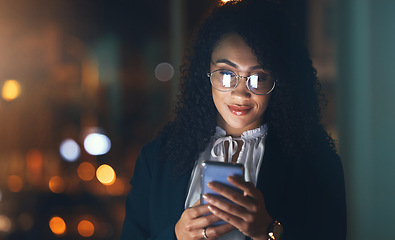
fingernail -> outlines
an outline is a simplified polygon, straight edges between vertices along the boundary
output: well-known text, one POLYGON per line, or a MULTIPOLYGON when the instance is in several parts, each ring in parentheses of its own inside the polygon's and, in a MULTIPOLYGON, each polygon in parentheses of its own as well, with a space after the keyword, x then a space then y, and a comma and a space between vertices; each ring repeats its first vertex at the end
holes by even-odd
POLYGON ((214 212, 214 210, 209 204, 208 209, 212 212, 214 212))
POLYGON ((233 181, 236 181, 242 179, 240 177, 236 176, 228 176, 228 180, 229 179, 233 181))
POLYGON ((203 197, 207 202, 211 203, 211 198, 206 194, 204 194, 203 197))

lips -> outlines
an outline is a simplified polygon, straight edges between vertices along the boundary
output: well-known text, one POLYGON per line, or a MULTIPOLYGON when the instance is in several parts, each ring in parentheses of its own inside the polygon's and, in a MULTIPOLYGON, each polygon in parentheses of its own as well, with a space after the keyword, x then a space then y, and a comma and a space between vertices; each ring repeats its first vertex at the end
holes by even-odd
POLYGON ((230 105, 228 105, 229 110, 234 114, 238 116, 242 116, 247 114, 252 108, 253 107, 247 106, 230 105))

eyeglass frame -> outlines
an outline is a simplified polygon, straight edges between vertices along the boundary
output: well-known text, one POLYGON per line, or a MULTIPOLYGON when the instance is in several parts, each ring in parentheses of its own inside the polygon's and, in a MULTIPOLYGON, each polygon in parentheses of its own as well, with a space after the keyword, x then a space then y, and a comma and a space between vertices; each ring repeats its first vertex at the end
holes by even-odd
MULTIPOLYGON (((227 92, 231 91, 237 87, 239 82, 239 78, 245 78, 247 82, 250 80, 251 76, 255 75, 253 74, 249 76, 241 76, 230 70, 224 69, 218 69, 214 71, 210 73, 210 72, 207 73, 207 77, 209 77, 211 85, 217 90, 223 92, 227 92), (231 72, 235 75, 236 79, 236 83, 234 87, 233 88, 229 88, 229 90, 221 90, 215 87, 212 81, 212 75, 216 72, 221 70, 223 70, 231 72)), ((277 80, 275 79, 274 79, 272 88, 266 93, 262 94, 259 94, 254 92, 250 89, 249 84, 246 84, 248 90, 252 93, 256 95, 267 95, 271 93, 274 89, 276 85, 277 80)), ((266 75, 271 76, 270 74, 263 73, 266 75)))

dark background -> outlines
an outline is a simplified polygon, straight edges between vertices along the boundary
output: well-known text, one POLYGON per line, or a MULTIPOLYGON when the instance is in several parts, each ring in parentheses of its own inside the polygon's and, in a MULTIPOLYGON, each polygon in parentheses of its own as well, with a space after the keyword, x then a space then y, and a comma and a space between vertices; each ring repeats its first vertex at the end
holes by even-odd
MULTIPOLYGON (((150 1, 62 0, 0 0, 0 88, 7 80, 16 79, 21 86, 21 94, 14 100, 0 99, 0 239, 85 239, 78 230, 78 224, 83 220, 91 222, 95 229, 90 239, 119 239, 124 214, 124 203, 135 162, 141 146, 149 141, 170 117, 177 90, 177 76, 184 52, 190 45, 190 40, 199 24, 218 2, 213 0, 154 0, 150 1), (82 180, 77 173, 80 163, 91 163, 96 168, 106 163, 115 170, 117 182, 106 187, 95 178, 88 181, 82 180), (92 156, 83 149, 83 142, 87 129, 98 128, 111 139, 111 150, 104 155, 92 156), (67 138, 75 140, 82 150, 79 158, 73 162, 64 161, 59 152, 59 145, 67 138), (155 67, 162 62, 170 63, 176 72, 169 81, 159 81, 155 76, 155 67), (51 229, 49 223, 53 216, 61 217, 66 225, 66 231, 58 236, 51 229), (54 176, 61 178, 61 190, 56 192, 48 186, 54 176)), ((395 234, 393 229, 395 192, 393 175, 390 170, 394 167, 394 109, 394 49, 395 35, 393 26, 395 1, 386 0, 357 2, 334 0, 281 0, 283 7, 295 22, 302 38, 309 49, 325 93, 329 102, 323 113, 323 123, 336 140, 343 160, 348 194, 349 218, 349 239, 394 238, 395 234)))

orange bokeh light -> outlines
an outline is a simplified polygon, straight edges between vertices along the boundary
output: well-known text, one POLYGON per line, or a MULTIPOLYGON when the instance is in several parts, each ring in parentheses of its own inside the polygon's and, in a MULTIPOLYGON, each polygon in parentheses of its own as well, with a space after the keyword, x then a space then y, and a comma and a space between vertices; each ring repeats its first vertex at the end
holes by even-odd
POLYGON ((23 186, 23 182, 21 178, 22 177, 20 177, 16 175, 12 175, 8 177, 8 186, 11 192, 17 192, 21 191, 21 190, 23 186))
POLYGON ((66 231, 66 225, 63 219, 59 217, 55 216, 56 217, 52 217, 49 223, 49 226, 52 232, 56 235, 63 235, 66 231))
POLYGON ((81 236, 86 237, 91 237, 94 233, 95 229, 93 224, 90 221, 86 220, 82 220, 78 225, 78 232, 81 236))
POLYGON ((9 232, 12 228, 12 223, 10 218, 4 215, 0 215, 0 232, 9 232))
POLYGON ((60 193, 64 191, 65 187, 65 182, 62 177, 57 176, 55 176, 51 178, 49 182, 49 187, 52 192, 56 193, 60 193))
POLYGON ((32 149, 27 152, 26 157, 27 166, 29 171, 35 174, 41 174, 43 162, 43 158, 42 153, 38 150, 36 149, 32 149))
POLYGON ((16 99, 21 93, 21 86, 18 81, 14 80, 7 80, 4 84, 2 88, 2 96, 4 100, 9 101, 16 99))
POLYGON ((89 181, 93 179, 95 176, 95 169, 93 165, 91 163, 87 162, 84 162, 80 164, 77 170, 78 171, 78 175, 81 179, 85 181, 89 181))
POLYGON ((115 172, 112 167, 106 164, 103 164, 97 169, 96 174, 97 178, 102 184, 107 185, 111 185, 115 182, 116 178, 116 176, 115 172))

